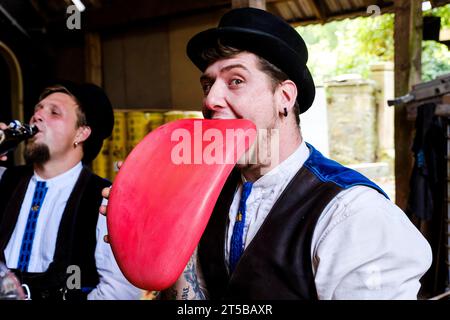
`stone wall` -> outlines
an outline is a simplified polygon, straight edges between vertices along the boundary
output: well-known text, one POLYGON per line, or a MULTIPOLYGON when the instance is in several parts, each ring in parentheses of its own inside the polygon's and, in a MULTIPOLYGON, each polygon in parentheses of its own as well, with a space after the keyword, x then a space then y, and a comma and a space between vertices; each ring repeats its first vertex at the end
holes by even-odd
POLYGON ((343 164, 351 164, 365 162, 375 162, 378 147, 377 128, 377 111, 375 99, 375 82, 371 80, 364 80, 357 76, 342 76, 326 83, 327 104, 329 132, 329 141, 330 157, 343 164))

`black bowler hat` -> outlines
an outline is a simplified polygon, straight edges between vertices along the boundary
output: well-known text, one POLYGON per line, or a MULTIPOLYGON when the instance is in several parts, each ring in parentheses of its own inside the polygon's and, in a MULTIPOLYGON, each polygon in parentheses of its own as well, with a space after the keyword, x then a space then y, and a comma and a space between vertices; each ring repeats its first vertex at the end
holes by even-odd
POLYGON ((61 80, 50 83, 40 96, 41 100, 52 93, 59 92, 67 93, 75 98, 81 110, 85 114, 86 120, 86 125, 91 128, 91 133, 87 140, 83 142, 83 162, 88 163, 96 158, 102 147, 103 140, 111 136, 114 123, 114 115, 112 105, 109 99, 103 89, 96 85, 89 83, 78 84, 67 80, 61 80), (54 89, 62 86, 63 89, 54 89))
POLYGON ((284 20, 263 10, 252 8, 241 8, 231 10, 222 17, 217 28, 209 29, 195 35, 187 44, 187 54, 194 64, 203 72, 208 66, 208 62, 202 57, 202 53, 206 48, 214 47, 219 38, 222 44, 227 45, 250 52, 262 57, 285 72, 292 81, 297 85, 298 91, 297 101, 300 107, 300 113, 304 112, 312 105, 315 95, 315 86, 311 75, 306 65, 308 53, 305 43, 299 33, 284 20))

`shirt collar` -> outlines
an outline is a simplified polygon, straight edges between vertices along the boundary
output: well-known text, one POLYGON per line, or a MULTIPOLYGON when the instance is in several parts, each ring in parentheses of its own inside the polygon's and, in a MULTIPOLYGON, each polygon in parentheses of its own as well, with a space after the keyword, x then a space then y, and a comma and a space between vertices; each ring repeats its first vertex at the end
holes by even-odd
MULTIPOLYGON (((287 158, 274 168, 254 182, 253 188, 269 188, 274 186, 278 184, 286 179, 292 178, 300 169, 308 158, 310 153, 305 141, 302 141, 298 148, 287 158)), ((241 174, 242 181, 245 182, 246 181, 245 177, 241 174)))
POLYGON ((75 182, 79 175, 83 167, 81 161, 74 166, 74 167, 63 173, 48 180, 41 178, 35 171, 32 180, 35 182, 40 181, 44 181, 47 183, 47 187, 54 186, 62 187, 75 182))

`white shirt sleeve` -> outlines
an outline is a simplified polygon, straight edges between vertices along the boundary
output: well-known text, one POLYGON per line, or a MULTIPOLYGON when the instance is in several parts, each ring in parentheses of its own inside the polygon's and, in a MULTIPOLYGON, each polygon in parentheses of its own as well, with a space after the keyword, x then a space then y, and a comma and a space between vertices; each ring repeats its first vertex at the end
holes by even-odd
POLYGON ((327 206, 319 219, 314 232, 312 246, 312 258, 316 286, 319 299, 417 299, 417 294, 420 288, 420 279, 430 266, 432 258, 431 249, 427 241, 410 221, 404 212, 394 204, 376 191, 367 187, 359 186, 348 189, 342 192, 327 206))
POLYGON ((95 252, 95 257, 97 269, 100 279, 100 281, 96 288, 88 294, 88 300, 136 300, 141 298, 142 294, 142 290, 132 285, 124 276, 118 266, 113 254, 110 244, 104 242, 103 237, 108 234, 107 230, 106 217, 100 214, 97 226, 96 234, 97 242, 95 252))

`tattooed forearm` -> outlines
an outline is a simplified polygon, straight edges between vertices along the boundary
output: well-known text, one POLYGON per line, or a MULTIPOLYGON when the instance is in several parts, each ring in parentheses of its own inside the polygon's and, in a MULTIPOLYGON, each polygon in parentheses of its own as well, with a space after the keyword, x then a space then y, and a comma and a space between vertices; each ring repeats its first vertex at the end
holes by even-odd
POLYGON ((181 299, 184 300, 189 300, 189 287, 184 287, 182 290, 182 294, 181 299))
POLYGON ((161 295, 161 299, 193 300, 200 300, 207 299, 207 292, 197 255, 197 248, 191 257, 184 270, 182 274, 172 287, 164 291, 165 292, 161 295))
MULTIPOLYGON (((195 259, 192 256, 186 267, 183 273, 184 276, 186 280, 190 286, 194 295, 193 299, 200 300, 202 300, 207 299, 206 298, 201 288, 200 289, 200 284, 199 279, 197 275, 196 264, 193 260, 195 259)), ((187 289, 188 289, 189 292, 189 286, 187 289)))

